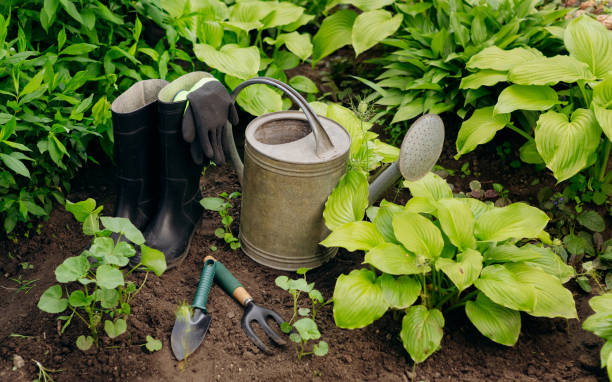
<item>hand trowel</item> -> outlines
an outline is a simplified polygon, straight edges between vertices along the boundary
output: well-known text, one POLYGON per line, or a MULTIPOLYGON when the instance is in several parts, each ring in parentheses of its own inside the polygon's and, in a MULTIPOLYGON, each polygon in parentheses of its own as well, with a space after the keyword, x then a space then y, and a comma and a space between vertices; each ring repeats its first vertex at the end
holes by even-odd
POLYGON ((203 341, 211 322, 212 316, 207 310, 206 305, 208 297, 214 278, 216 263, 214 260, 206 260, 201 275, 197 290, 193 302, 191 306, 186 305, 179 308, 171 336, 171 346, 173 353, 177 360, 181 361, 193 353, 203 341))

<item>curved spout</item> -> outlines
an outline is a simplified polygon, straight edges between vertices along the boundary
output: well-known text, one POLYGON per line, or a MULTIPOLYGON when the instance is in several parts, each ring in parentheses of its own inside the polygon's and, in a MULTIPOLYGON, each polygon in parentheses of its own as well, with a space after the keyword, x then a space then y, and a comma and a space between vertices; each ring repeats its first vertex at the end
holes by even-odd
POLYGON ((390 165, 386 170, 375 179, 369 187, 369 205, 373 205, 383 194, 387 190, 403 176, 407 180, 414 181, 419 179, 426 175, 433 167, 439 158, 441 153, 444 140, 444 123, 438 115, 431 114, 427 114, 422 116, 411 125, 402 142, 398 160, 390 165))

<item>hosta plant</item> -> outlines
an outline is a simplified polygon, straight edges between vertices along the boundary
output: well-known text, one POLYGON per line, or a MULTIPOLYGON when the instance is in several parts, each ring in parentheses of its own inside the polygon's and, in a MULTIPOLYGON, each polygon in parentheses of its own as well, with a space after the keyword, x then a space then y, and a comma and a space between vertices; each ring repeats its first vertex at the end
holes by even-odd
POLYGON ((606 341, 603 346, 600 352, 601 364, 602 368, 606 367, 607 369, 608 378, 612 381, 612 293, 610 291, 602 295, 594 297, 589 301, 590 306, 596 312, 584 321, 582 327, 584 329, 592 332, 606 341))
POLYGON ((62 328, 62 333, 75 317, 81 320, 90 332, 77 338, 76 344, 79 349, 86 351, 93 345, 97 346, 101 327, 110 338, 118 337, 127 330, 127 318, 130 314, 132 299, 143 287, 151 270, 159 277, 166 269, 165 257, 161 252, 145 245, 142 233, 127 218, 99 217, 102 207, 97 207, 93 198, 77 203, 67 202, 66 209, 72 213, 78 221, 83 223, 83 233, 94 236, 91 247, 79 255, 66 258, 54 271, 58 284, 51 286, 42 294, 38 303, 38 308, 48 313, 59 314, 68 310, 67 314, 57 318, 66 322, 62 328), (140 268, 147 272, 142 283, 138 287, 134 282, 125 280, 126 276, 140 268), (135 253, 134 245, 140 245, 141 262, 129 269, 120 269, 128 265, 130 259, 135 253), (110 237, 111 233, 117 234, 116 240, 110 237), (104 228, 100 229, 100 222, 104 228))
POLYGON ((462 125, 456 141, 458 156, 471 151, 478 145, 490 141, 500 129, 507 127, 517 132, 528 140, 520 149, 521 160, 530 163, 545 163, 559 182, 565 180, 586 168, 592 168, 591 177, 600 182, 608 183, 612 178, 612 173, 605 174, 610 154, 612 133, 612 33, 596 21, 585 15, 571 21, 564 30, 558 30, 558 37, 563 40, 565 48, 569 54, 564 54, 547 57, 539 50, 532 48, 503 49, 493 46, 485 48, 471 58, 466 67, 475 72, 462 80, 461 87, 487 91, 488 87, 498 84, 508 83, 498 95, 496 103, 477 109, 462 125))
POLYGON ((431 172, 420 181, 406 182, 413 198, 404 206, 384 201, 377 207, 368 209, 368 221, 362 221, 367 205, 367 182, 364 175, 353 171, 340 180, 348 186, 337 188, 328 200, 325 210, 326 223, 332 232, 321 244, 325 246, 343 247, 350 251, 365 250, 364 262, 367 266, 342 275, 337 280, 333 296, 335 324, 342 328, 355 329, 367 326, 391 309, 402 313, 402 327, 399 334, 405 348, 415 362, 422 362, 441 346, 446 312, 461 308, 475 327, 485 336, 498 343, 512 347, 518 339, 521 325, 521 312, 540 317, 578 318, 572 293, 562 285, 575 275, 573 269, 566 265, 553 251, 542 244, 551 241, 544 229, 549 219, 545 213, 524 203, 516 203, 503 207, 496 207, 471 198, 457 198, 443 179, 431 172))

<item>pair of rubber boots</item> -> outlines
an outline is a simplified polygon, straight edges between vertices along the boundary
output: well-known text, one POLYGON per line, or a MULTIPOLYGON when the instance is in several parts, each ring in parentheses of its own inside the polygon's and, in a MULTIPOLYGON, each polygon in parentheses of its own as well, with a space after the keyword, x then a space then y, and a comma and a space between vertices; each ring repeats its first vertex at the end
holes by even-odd
MULTIPOLYGON (((201 195, 199 185, 202 167, 194 162, 190 153, 190 144, 184 140, 181 131, 183 117, 188 101, 173 102, 175 95, 183 90, 187 90, 208 74, 203 72, 195 72, 183 76, 171 83, 156 79, 140 81, 119 96, 111 105, 114 139, 114 150, 118 171, 118 192, 114 216, 128 218, 144 235, 146 245, 164 252, 168 269, 179 265, 188 253, 190 242, 202 216, 203 208, 200 204, 201 195)), ((130 261, 132 267, 140 262, 140 254, 138 250, 136 254, 130 261)))

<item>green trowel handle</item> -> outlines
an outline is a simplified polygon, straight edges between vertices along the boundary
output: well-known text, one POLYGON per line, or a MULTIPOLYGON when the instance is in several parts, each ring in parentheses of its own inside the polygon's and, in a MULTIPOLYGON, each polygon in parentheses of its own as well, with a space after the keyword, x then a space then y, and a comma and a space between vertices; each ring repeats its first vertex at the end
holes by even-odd
POLYGON ((253 299, 243 286, 223 264, 215 259, 211 256, 207 256, 205 261, 215 261, 216 263, 215 281, 219 284, 226 293, 232 296, 240 303, 244 305, 253 299))
POLYGON ((214 279, 217 263, 213 260, 206 260, 201 275, 200 279, 194 299, 192 306, 200 309, 205 313, 207 313, 206 305, 208 297, 214 279))

